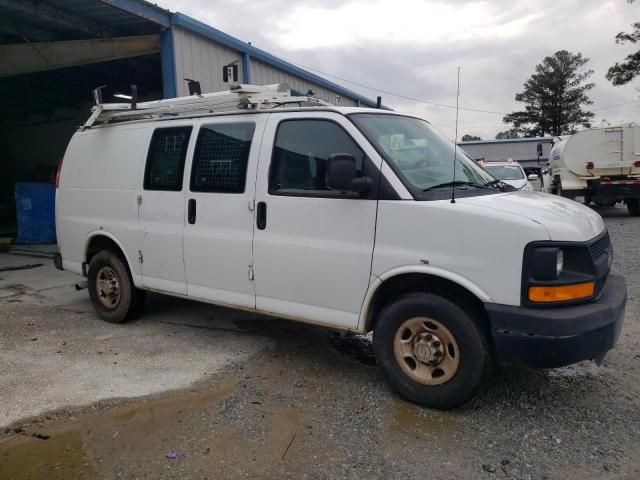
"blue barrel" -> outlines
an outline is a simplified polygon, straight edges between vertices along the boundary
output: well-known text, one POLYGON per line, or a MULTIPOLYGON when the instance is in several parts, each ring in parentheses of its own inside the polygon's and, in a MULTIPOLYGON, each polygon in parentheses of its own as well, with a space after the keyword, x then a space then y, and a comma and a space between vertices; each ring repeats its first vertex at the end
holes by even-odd
POLYGON ((17 182, 15 186, 15 192, 17 219, 17 244, 35 244, 56 243, 55 217, 55 188, 53 184, 33 182, 17 182))

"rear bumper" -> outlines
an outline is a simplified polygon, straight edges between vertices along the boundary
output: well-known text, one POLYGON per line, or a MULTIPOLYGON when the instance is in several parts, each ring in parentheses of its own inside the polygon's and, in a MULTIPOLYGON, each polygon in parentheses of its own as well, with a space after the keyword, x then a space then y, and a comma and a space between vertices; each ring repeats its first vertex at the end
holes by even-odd
POLYGON ((625 182, 611 183, 602 183, 594 185, 589 189, 588 195, 595 197, 599 196, 602 197, 629 198, 636 198, 640 197, 640 184, 633 181, 623 181, 625 182))
POLYGON ((594 197, 611 198, 623 199, 624 198, 636 198, 640 197, 640 183, 636 183, 635 181, 627 181, 629 182, 605 183, 595 183, 589 182, 588 187, 583 189, 562 189, 562 196, 564 197, 574 199, 579 196, 594 198, 594 197))
POLYGON ((547 308, 529 308, 492 304, 484 304, 491 324, 491 330, 498 360, 505 365, 516 365, 540 368, 553 368, 571 364, 603 355, 615 345, 622 326, 627 296, 625 279, 621 276, 610 274, 601 296, 597 302, 574 306, 547 308))

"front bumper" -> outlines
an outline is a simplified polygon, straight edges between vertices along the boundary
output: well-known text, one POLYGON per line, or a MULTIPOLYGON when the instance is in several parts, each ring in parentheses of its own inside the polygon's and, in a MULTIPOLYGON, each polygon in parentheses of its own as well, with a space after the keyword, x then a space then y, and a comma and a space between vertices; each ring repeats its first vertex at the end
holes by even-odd
POLYGON ((491 331, 498 360, 504 365, 517 365, 538 368, 553 368, 571 364, 603 355, 615 345, 622 326, 627 296, 625 279, 621 276, 610 274, 598 301, 581 305, 546 308, 530 308, 493 304, 485 304, 491 327, 491 331))

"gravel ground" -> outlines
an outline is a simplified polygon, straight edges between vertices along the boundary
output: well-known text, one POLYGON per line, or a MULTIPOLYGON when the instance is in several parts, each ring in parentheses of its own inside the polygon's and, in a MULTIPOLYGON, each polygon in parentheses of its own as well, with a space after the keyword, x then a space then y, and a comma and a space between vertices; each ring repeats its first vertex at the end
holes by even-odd
MULTIPOLYGON (((210 375, 189 389, 132 400, 102 400, 87 407, 59 410, 34 419, 16 422, 0 434, 0 478, 100 478, 111 479, 130 478, 299 478, 564 479, 640 479, 640 278, 639 259, 640 218, 629 218, 624 207, 602 209, 615 249, 614 269, 627 277, 629 296, 625 324, 618 344, 599 368, 588 361, 571 367, 546 371, 501 368, 481 395, 457 411, 441 412, 418 407, 401 400, 388 388, 375 364, 368 338, 346 336, 313 327, 276 320, 236 320, 237 335, 268 345, 252 356, 230 363, 223 371, 210 375)), ((92 317, 88 313, 71 315, 52 307, 49 313, 73 324, 92 317)), ((15 305, 27 315, 34 305, 15 305)), ((131 324, 111 328, 120 329, 137 328, 131 324)), ((0 323, 6 310, 0 306, 0 323)), ((183 324, 176 329, 194 328, 183 324)))

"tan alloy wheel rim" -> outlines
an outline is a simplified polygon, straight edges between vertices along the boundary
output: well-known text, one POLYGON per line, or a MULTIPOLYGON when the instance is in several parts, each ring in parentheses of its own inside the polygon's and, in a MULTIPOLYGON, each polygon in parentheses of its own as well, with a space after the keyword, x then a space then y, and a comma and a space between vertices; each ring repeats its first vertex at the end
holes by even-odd
POLYGON ((414 317, 404 322, 397 331, 394 338, 394 353, 397 361, 404 373, 412 380, 425 385, 437 385, 445 383, 453 377, 459 368, 460 356, 457 343, 451 332, 438 321, 425 317, 414 317))
POLYGON ((116 273, 110 266, 106 266, 99 269, 96 279, 96 290, 100 301, 106 308, 114 308, 118 305, 120 298, 120 294, 119 281, 116 273))

